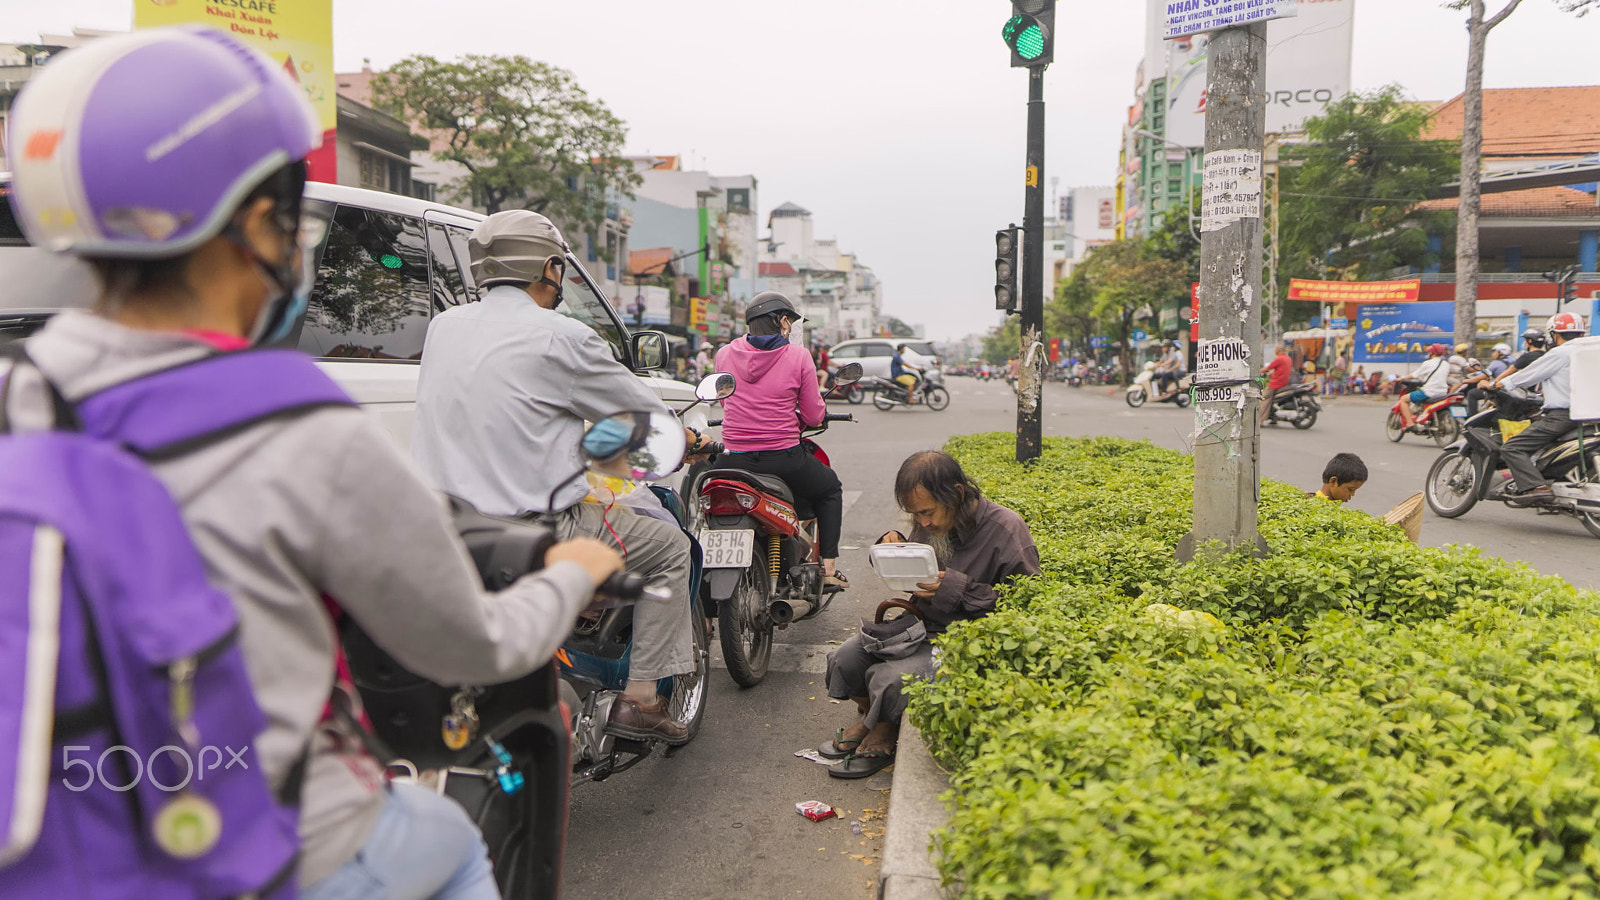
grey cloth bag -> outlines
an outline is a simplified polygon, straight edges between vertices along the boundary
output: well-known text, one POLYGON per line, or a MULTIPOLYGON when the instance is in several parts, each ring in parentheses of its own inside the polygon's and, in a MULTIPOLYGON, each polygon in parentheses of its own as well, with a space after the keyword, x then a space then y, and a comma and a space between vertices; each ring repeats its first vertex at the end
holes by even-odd
POLYGON ((929 638, 920 610, 905 600, 891 599, 880 604, 873 621, 863 620, 861 626, 862 646, 865 651, 882 660, 896 660, 908 657, 918 650, 929 638), (884 622, 885 613, 894 607, 907 611, 894 619, 884 622))

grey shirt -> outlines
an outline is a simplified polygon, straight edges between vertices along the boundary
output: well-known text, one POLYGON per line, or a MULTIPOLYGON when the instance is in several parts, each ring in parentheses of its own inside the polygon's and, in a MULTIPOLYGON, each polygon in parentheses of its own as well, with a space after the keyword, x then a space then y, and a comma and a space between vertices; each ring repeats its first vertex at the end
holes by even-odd
MULTIPOLYGON (((1026 524, 1016 512, 987 499, 982 499, 970 522, 952 531, 950 558, 939 562, 944 571, 940 587, 931 598, 915 598, 914 602, 923 611, 928 632, 940 634, 954 621, 978 618, 993 611, 998 597, 997 586, 1014 577, 1040 574, 1039 556, 1026 524)), ((927 542, 930 534, 918 524, 908 538, 913 542, 927 542)))
POLYGON ((412 437, 412 455, 432 483, 448 493, 466 499, 487 515, 509 516, 563 510, 583 500, 588 488, 581 478, 562 487, 551 504, 551 490, 584 467, 578 447, 586 423, 625 411, 670 412, 644 382, 613 358, 607 344, 585 324, 537 305, 524 290, 502 284, 489 290, 480 302, 456 307, 432 319, 425 342, 412 437))
MULTIPOLYGON (((302 885, 327 877, 356 853, 377 821, 383 800, 377 766, 356 747, 342 747, 318 726, 335 677, 335 633, 322 597, 329 596, 382 647, 413 672, 446 684, 485 683, 515 678, 547 662, 592 594, 592 583, 582 566, 569 561, 528 576, 500 594, 487 594, 436 493, 428 489, 376 421, 357 409, 329 409, 260 425, 154 468, 180 507, 213 582, 233 596, 239 612, 241 650, 269 725, 254 748, 263 770, 276 787, 315 733, 301 810, 302 885)), ((198 358, 210 349, 186 335, 131 330, 87 313, 62 312, 27 345, 38 365, 72 400, 139 375, 198 358)), ((43 392, 29 389, 22 378, 15 411, 19 429, 46 416, 43 392)))

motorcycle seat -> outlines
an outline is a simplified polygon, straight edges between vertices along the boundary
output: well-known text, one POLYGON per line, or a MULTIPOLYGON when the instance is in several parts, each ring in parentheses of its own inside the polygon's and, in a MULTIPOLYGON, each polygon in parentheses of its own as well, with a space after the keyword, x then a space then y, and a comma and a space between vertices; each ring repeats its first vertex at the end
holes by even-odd
POLYGON ((719 479, 738 480, 778 497, 791 505, 795 502, 792 492, 786 483, 776 476, 754 473, 747 470, 735 468, 719 468, 707 472, 702 476, 704 480, 719 479))

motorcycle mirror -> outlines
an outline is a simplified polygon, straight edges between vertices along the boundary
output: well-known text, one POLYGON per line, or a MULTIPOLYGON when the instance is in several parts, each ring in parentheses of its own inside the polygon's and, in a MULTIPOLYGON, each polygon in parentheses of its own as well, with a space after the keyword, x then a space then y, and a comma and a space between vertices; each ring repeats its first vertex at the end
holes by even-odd
POLYGON ((676 416, 662 412, 625 412, 605 418, 591 425, 581 440, 581 449, 589 469, 598 473, 638 481, 655 481, 677 469, 682 463, 686 449, 685 431, 676 416))
POLYGON ((835 385, 840 386, 847 386, 857 383, 863 376, 863 366, 859 363, 849 363, 839 368, 835 374, 835 385))
POLYGON ((715 373, 704 378, 697 387, 695 393, 698 400, 705 402, 711 402, 723 400, 735 393, 737 389, 737 380, 734 375, 726 373, 715 373))

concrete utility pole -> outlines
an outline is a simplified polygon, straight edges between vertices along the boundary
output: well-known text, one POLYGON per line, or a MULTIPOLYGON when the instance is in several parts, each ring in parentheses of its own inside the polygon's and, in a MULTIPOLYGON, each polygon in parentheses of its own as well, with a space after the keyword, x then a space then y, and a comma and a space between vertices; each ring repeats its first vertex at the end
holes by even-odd
POLYGON ((1266 27, 1265 22, 1213 31, 1210 42, 1206 124, 1206 149, 1202 220, 1202 268, 1199 295, 1200 350, 1196 362, 1197 437, 1194 452, 1195 472, 1193 530, 1179 546, 1179 556, 1186 560, 1218 543, 1228 551, 1253 545, 1265 549, 1256 531, 1259 495, 1260 393, 1253 379, 1261 366, 1261 306, 1264 253, 1262 213, 1262 165, 1264 156, 1266 27))
POLYGON ((1027 118, 1025 216, 1023 225, 1020 364, 1017 386, 1017 426, 1016 459, 1024 463, 1037 459, 1042 451, 1042 377, 1047 355, 1044 346, 1044 193, 1045 105, 1043 97, 1044 66, 1029 67, 1029 97, 1027 118))

